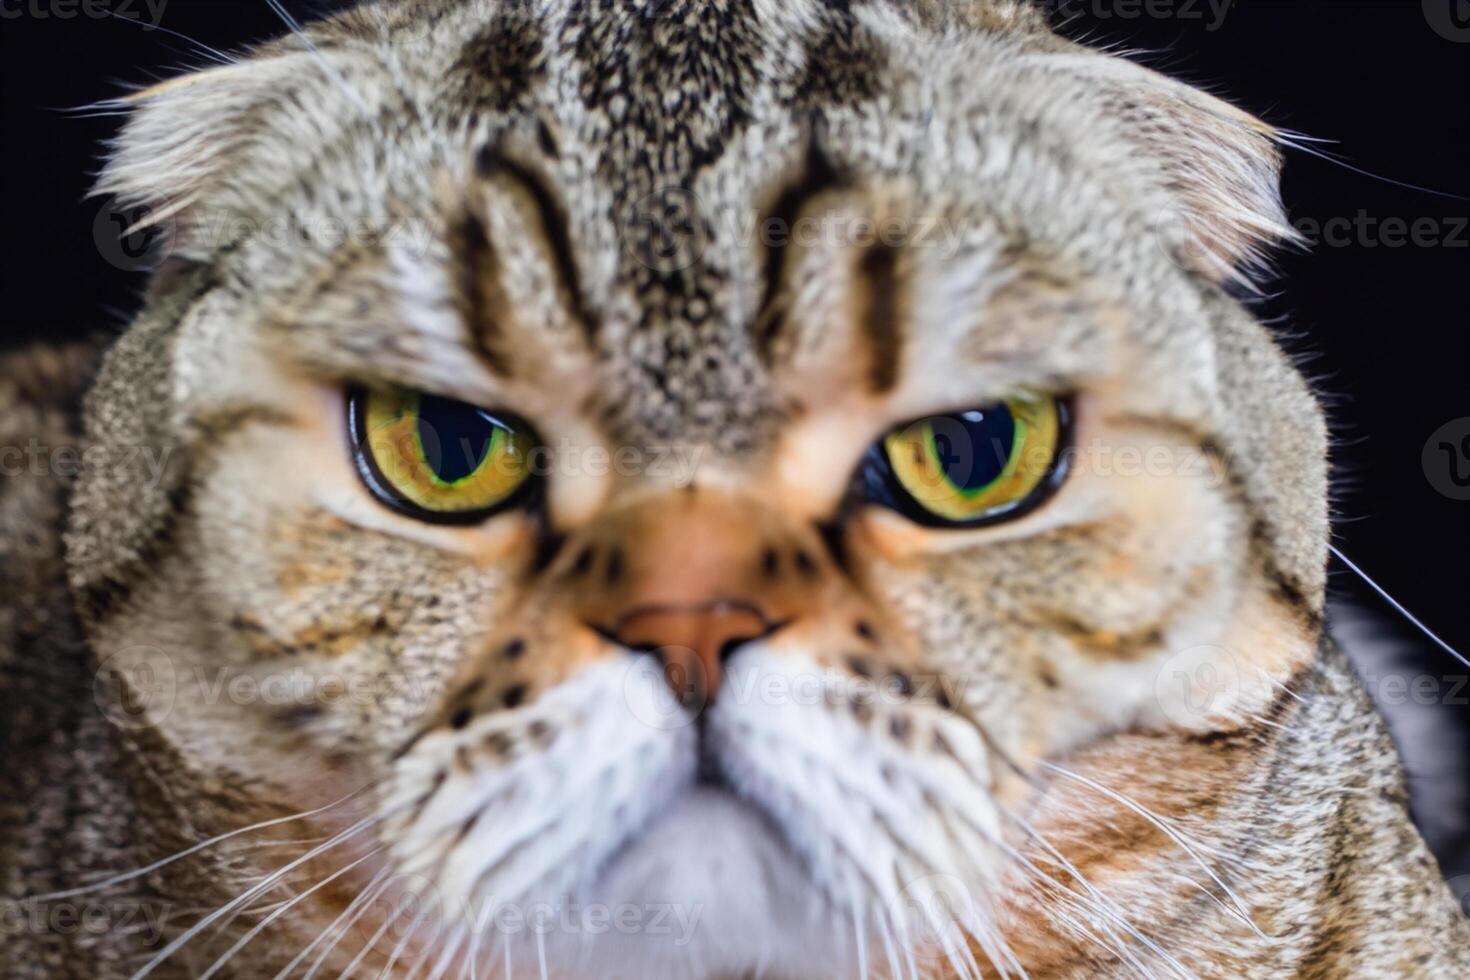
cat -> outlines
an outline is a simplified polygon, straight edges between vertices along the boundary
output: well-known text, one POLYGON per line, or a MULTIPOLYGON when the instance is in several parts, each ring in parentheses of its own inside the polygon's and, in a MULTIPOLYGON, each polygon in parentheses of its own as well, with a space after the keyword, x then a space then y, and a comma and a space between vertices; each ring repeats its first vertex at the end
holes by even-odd
POLYGON ((13 351, 0 366, 0 444, 13 449, 0 493, 4 766, 0 778, 3 974, 13 977, 534 976, 545 977, 1449 977, 1470 975, 1470 928, 1408 816, 1402 767, 1383 724, 1322 624, 1328 536, 1326 425, 1310 388, 1241 299, 1287 228, 1278 197, 1278 133, 1210 95, 1055 35, 1039 8, 1016 0, 384 0, 352 8, 222 64, 138 92, 98 188, 169 232, 143 311, 115 344, 13 351))

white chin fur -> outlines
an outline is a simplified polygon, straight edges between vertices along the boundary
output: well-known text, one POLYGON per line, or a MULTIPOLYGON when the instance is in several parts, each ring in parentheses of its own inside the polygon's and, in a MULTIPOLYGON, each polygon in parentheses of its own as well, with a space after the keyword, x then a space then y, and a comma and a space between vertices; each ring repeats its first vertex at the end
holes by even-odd
MULTIPOLYGON (((728 793, 696 787, 675 800, 665 812, 629 843, 569 915, 562 912, 567 900, 559 898, 557 919, 543 932, 548 977, 599 980, 768 977, 814 979, 853 976, 851 923, 836 921, 833 911, 763 817, 728 793)), ((512 939, 513 976, 538 976, 540 953, 536 935, 521 934, 512 939)), ((484 940, 503 950, 503 939, 484 940)))

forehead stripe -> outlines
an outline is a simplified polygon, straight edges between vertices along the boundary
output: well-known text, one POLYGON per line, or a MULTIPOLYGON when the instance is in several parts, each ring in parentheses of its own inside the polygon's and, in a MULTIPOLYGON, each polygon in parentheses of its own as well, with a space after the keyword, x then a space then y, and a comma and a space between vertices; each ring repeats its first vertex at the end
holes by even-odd
POLYGON ((870 359, 869 378, 872 391, 876 394, 884 394, 891 391, 898 382, 902 343, 898 270, 899 249, 891 245, 879 242, 866 248, 858 264, 858 272, 864 281, 859 288, 865 289, 865 305, 860 314, 861 335, 867 339, 870 359))
POLYGON ((505 317, 509 314, 509 305, 500 280, 500 262, 483 218, 472 204, 467 206, 451 223, 447 235, 457 308, 470 340, 470 344, 490 371, 504 378, 513 377, 512 367, 503 349, 505 317))
POLYGON ((540 228, 563 290, 569 311, 582 327, 590 343, 599 332, 596 317, 586 305, 571 237, 569 217, 559 198, 539 173, 500 152, 497 147, 486 145, 477 156, 477 168, 480 175, 488 179, 503 177, 512 181, 531 201, 538 215, 540 228))
POLYGON ((759 339, 763 350, 768 351, 778 338, 784 324, 784 313, 779 302, 784 284, 784 271, 791 230, 812 201, 826 193, 847 187, 850 182, 847 176, 836 169, 823 151, 814 135, 809 140, 806 157, 799 179, 791 183, 776 197, 761 225, 762 230, 771 230, 775 233, 768 236, 763 275, 763 295, 756 321, 759 339))

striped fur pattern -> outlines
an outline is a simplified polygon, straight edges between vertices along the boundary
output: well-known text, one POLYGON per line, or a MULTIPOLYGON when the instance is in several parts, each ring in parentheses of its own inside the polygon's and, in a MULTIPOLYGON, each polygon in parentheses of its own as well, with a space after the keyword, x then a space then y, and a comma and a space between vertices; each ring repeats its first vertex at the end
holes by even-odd
POLYGON ((69 901, 160 910, 156 929, 23 928, 0 949, 7 977, 373 976, 607 978, 1457 976, 1470 972, 1470 931, 1406 814, 1401 766, 1382 724, 1321 627, 1328 520, 1324 423, 1310 390, 1237 296, 1283 227, 1272 130, 1220 101, 1119 59, 1059 40, 1032 6, 1012 0, 384 0, 363 5, 220 66, 139 92, 100 189, 151 207, 174 244, 142 313, 96 371, 77 366, 74 385, 35 386, 35 358, 5 362, 2 425, 46 425, 101 451, 76 479, 4 484, 6 544, 32 527, 30 572, 0 569, 19 600, 0 637, 6 664, 4 894, 46 907, 69 901), (850 498, 851 476, 869 445, 896 424, 1027 392, 1076 398, 1075 458, 1068 481, 1048 504, 1009 525, 940 532, 850 498), (544 506, 460 529, 420 523, 377 505, 355 476, 343 428, 346 390, 400 384, 530 418, 552 451, 544 506), (719 699, 691 720, 641 656, 588 625, 648 596, 756 603, 783 627, 730 657, 719 699), (80 421, 58 402, 60 390, 85 392, 80 421))

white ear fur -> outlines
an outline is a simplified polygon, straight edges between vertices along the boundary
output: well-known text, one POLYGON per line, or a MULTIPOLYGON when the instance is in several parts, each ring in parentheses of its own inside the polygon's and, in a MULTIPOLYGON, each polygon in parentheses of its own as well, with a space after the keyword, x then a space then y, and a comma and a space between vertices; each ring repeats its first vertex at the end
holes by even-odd
POLYGON ((1240 277, 1242 272, 1263 264, 1273 243, 1300 241, 1300 235, 1289 225, 1279 194, 1281 161, 1278 132, 1266 123, 1216 97, 1121 58, 1081 51, 1031 56, 1033 63, 1083 76, 1096 87, 1110 115, 1118 119, 1123 136, 1138 145, 1143 163, 1155 165, 1159 185, 1169 198, 1158 219, 1159 229, 1184 265, 1218 282, 1240 277))
POLYGON ((166 81, 121 100, 133 108, 133 114, 113 143, 114 151, 93 191, 94 195, 114 197, 122 207, 145 206, 149 213, 130 231, 170 222, 173 226, 175 252, 187 257, 197 244, 199 231, 212 219, 202 214, 200 204, 226 185, 234 166, 257 135, 252 126, 252 115, 269 100, 291 58, 244 61, 166 81))

